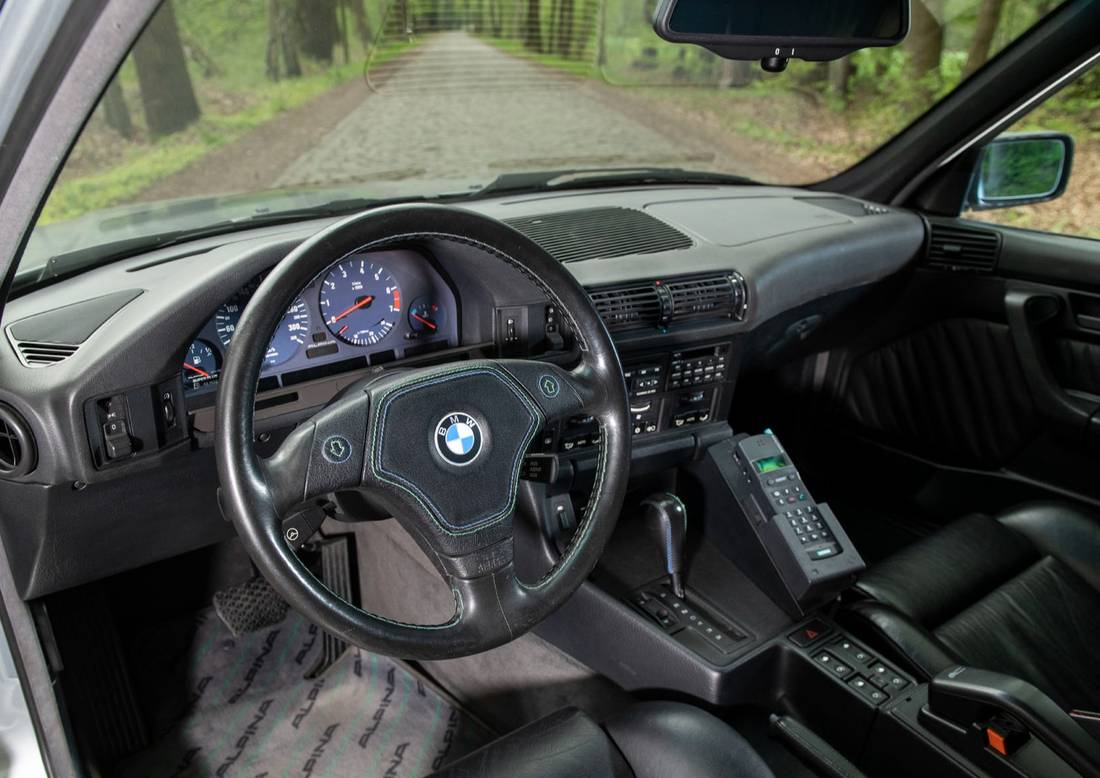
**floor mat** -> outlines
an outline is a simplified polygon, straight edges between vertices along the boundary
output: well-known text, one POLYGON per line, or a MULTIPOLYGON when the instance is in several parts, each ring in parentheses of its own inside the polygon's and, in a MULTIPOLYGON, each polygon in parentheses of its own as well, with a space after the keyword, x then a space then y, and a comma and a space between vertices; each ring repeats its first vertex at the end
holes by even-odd
POLYGON ((320 655, 323 633, 292 610, 280 624, 235 639, 211 608, 188 623, 168 625, 141 639, 143 656, 135 671, 155 740, 152 747, 127 759, 113 772, 121 778, 237 776, 278 778, 296 776, 418 778, 485 743, 491 736, 482 727, 403 666, 387 658, 352 648, 318 679, 304 679, 320 655))

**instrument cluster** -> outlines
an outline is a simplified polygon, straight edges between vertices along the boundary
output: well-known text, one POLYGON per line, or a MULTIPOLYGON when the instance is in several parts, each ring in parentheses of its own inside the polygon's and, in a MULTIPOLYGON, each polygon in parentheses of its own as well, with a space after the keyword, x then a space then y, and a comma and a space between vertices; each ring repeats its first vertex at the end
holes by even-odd
MULTIPOLYGON (((329 375, 393 361, 459 345, 456 296, 427 257, 413 250, 401 250, 349 254, 323 272, 294 299, 272 336, 261 373, 261 391, 289 386, 329 375)), ((244 311, 264 276, 259 276, 223 303, 190 344, 181 369, 185 395, 191 399, 215 394, 219 376, 244 311)))

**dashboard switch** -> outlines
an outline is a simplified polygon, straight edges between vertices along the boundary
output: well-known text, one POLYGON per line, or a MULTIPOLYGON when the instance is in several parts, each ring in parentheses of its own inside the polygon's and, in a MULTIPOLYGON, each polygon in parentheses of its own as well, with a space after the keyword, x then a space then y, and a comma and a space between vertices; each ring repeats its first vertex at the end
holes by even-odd
POLYGON ((114 419, 106 422, 103 426, 103 432, 107 456, 110 461, 129 457, 133 452, 132 444, 126 419, 114 419))

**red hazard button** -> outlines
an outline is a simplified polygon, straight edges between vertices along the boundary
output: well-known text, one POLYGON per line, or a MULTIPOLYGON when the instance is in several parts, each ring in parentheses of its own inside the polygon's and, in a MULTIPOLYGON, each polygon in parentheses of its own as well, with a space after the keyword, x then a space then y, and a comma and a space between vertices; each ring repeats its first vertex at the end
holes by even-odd
POLYGON ((804 648, 814 643, 831 631, 829 625, 818 619, 814 619, 794 632, 788 635, 788 639, 797 646, 804 648))

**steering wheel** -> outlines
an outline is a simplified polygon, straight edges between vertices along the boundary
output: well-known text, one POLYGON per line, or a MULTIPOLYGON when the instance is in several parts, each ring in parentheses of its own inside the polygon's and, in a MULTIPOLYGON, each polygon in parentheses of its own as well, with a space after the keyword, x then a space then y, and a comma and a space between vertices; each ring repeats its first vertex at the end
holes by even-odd
POLYGON ((464 656, 494 648, 523 634, 556 610, 591 573, 611 534, 623 503, 630 460, 627 397, 621 367, 611 338, 583 289, 562 265, 531 240, 496 220, 462 209, 434 205, 390 206, 350 217, 320 231, 281 261, 261 284, 242 316, 221 379, 217 403, 216 449, 223 507, 253 562, 277 592, 301 614, 343 640, 378 653, 423 660, 464 656), (556 305, 576 336, 580 363, 571 370, 536 361, 484 360, 389 372, 356 385, 296 428, 268 460, 260 460, 253 447, 253 417, 257 384, 270 336, 300 290, 338 259, 347 254, 427 241, 452 241, 477 248, 523 274, 556 305), (403 623, 361 610, 333 594, 311 573, 282 536, 282 519, 292 507, 328 493, 347 489, 368 489, 425 551, 453 592, 456 612, 445 624, 425 625, 403 623), (590 415, 598 422, 601 440, 591 504, 561 557, 539 581, 525 582, 516 577, 513 556, 513 521, 521 464, 529 444, 544 425, 579 414, 590 415))

